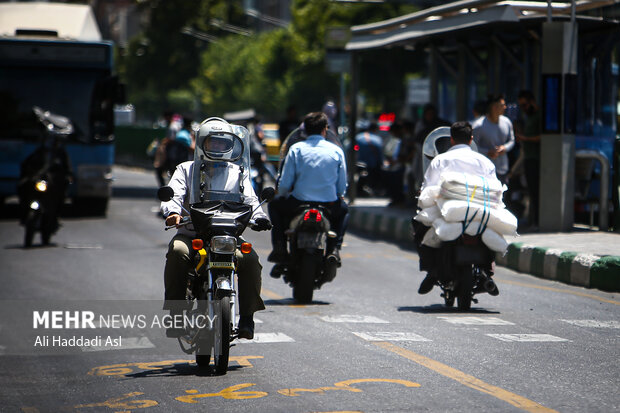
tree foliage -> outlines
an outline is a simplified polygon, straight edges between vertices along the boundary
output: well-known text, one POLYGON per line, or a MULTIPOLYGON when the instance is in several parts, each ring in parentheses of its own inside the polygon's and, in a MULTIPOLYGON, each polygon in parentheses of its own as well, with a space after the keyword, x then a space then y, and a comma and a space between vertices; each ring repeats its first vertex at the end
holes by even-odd
MULTIPOLYGON (((349 26, 387 19, 412 11, 411 7, 391 4, 349 4, 323 0, 293 0, 291 4, 292 22, 288 27, 251 35, 231 34, 211 24, 214 20, 249 28, 252 22, 243 13, 241 1, 203 0, 188 2, 180 0, 141 0, 140 7, 149 12, 149 21, 140 35, 132 39, 121 61, 121 73, 128 84, 129 96, 138 109, 142 107, 156 115, 171 103, 171 96, 185 96, 188 101, 199 100, 201 115, 220 115, 225 112, 251 108, 273 120, 282 115, 289 104, 295 104, 301 112, 319 109, 327 98, 337 96, 339 89, 339 76, 328 73, 325 68, 325 33, 329 26, 349 26), (217 37, 216 42, 206 42, 204 35, 217 37), (184 34, 189 27, 192 34, 184 34)), ((371 94, 382 93, 380 87, 364 87, 371 94)), ((375 70, 385 70, 380 64, 374 69, 371 61, 367 68, 375 70)), ((393 67, 392 74, 403 70, 393 67)), ((197 110, 189 107, 175 110, 197 110)))

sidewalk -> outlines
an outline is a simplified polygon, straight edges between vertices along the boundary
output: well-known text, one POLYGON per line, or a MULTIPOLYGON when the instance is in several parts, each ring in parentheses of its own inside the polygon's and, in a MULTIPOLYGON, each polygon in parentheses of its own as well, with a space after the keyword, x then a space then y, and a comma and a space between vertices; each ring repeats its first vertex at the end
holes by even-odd
MULTIPOLYGON (((620 292, 620 234, 614 233, 593 231, 586 229, 577 228, 572 233, 530 233, 514 237, 505 237, 510 245, 505 256, 498 255, 495 263, 517 271, 570 284, 610 291, 620 292)), ((388 200, 380 199, 358 198, 350 208, 349 228, 398 241, 412 241, 410 221, 415 212, 413 207, 387 207, 388 200)))

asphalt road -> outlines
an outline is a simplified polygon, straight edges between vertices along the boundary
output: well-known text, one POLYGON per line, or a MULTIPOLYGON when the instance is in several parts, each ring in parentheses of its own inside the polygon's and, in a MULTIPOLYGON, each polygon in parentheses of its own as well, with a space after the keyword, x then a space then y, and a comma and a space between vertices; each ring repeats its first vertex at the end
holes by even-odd
MULTIPOLYGON (((268 276, 271 265, 264 260, 269 251, 269 234, 249 231, 245 234, 263 259, 263 296, 268 309, 257 314, 256 340, 238 342, 232 349, 228 373, 222 377, 199 372, 191 356, 183 353, 175 340, 165 338, 160 328, 102 329, 103 339, 121 337, 124 344, 66 348, 52 353, 14 329, 32 330, 32 308, 54 310, 69 304, 79 308, 106 308, 112 313, 123 313, 141 305, 159 305, 163 294, 163 269, 166 246, 172 234, 163 230, 163 222, 157 215, 153 175, 117 167, 114 193, 107 219, 66 215, 51 247, 21 248, 23 233, 10 209, 0 220, 0 412, 178 412, 191 411, 296 412, 467 412, 605 412, 620 411, 620 297, 614 294, 563 285, 498 268, 495 275, 501 294, 495 298, 484 294, 467 314, 444 308, 438 289, 422 297, 416 292, 423 275, 417 270, 417 254, 406 245, 399 245, 348 233, 342 253, 343 265, 336 279, 316 292, 312 305, 294 305, 289 286, 268 276)), ((36 330, 37 336, 71 336, 71 330, 36 330)))

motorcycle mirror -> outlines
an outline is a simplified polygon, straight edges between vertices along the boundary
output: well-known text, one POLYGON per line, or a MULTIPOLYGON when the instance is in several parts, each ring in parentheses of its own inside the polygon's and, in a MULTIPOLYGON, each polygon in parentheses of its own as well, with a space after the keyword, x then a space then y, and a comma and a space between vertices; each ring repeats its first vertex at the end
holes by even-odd
POLYGON ((174 193, 173 189, 169 186, 164 186, 160 188, 159 188, 157 193, 158 199, 162 201, 162 202, 166 202, 170 201, 173 197, 174 193))
POLYGON ((272 187, 267 187, 262 190, 260 195, 262 200, 268 202, 270 202, 275 196, 275 189, 272 187))

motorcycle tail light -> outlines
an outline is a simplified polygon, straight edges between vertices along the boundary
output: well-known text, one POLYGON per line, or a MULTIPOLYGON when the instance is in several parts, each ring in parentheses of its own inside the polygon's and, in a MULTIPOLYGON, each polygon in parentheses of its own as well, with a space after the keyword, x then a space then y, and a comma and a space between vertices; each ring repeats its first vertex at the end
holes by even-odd
POLYGON ((201 250, 203 248, 204 244, 203 240, 201 239, 193 239, 192 242, 192 248, 197 251, 201 250))
POLYGON ((244 254, 248 254, 251 252, 252 248, 252 244, 250 243, 245 242, 241 244, 241 252, 244 254))
POLYGON ((236 242, 236 238, 231 236, 215 236, 211 238, 210 248, 212 252, 217 253, 226 254, 230 254, 234 253, 237 245, 236 242))
POLYGON ((304 216, 304 221, 308 221, 312 215, 314 218, 315 222, 321 222, 322 218, 320 211, 316 209, 311 209, 307 211, 304 216))
POLYGON ((45 192, 47 189, 47 182, 44 180, 40 180, 36 182, 35 186, 36 190, 40 191, 41 192, 45 192))

